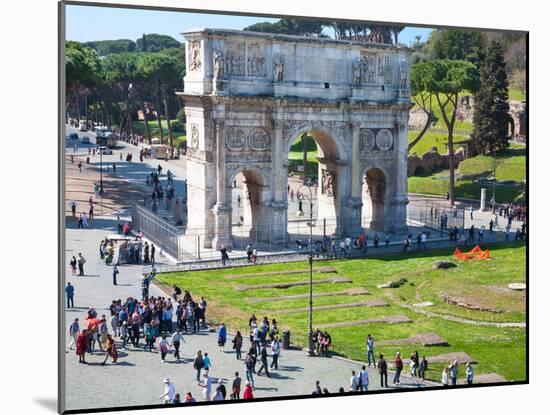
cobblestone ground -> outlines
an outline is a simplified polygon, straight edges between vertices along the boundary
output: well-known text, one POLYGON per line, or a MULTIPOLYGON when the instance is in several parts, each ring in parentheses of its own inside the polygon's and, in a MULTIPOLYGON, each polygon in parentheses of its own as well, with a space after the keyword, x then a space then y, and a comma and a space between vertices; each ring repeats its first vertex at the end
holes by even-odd
MULTIPOLYGON (((196 384, 192 360, 198 349, 208 352, 213 362, 211 374, 215 379, 222 378, 228 387, 236 370, 244 376, 244 363, 236 359, 232 350, 228 349, 225 353, 218 351, 216 334, 206 332, 185 335, 181 353, 183 360, 178 364, 170 354, 165 364, 161 363, 159 354, 129 347, 126 351, 121 351, 119 341, 119 364, 102 366, 103 356, 100 352, 87 356, 88 365, 79 364, 74 350, 68 350, 66 341, 66 371, 67 409, 87 409, 104 407, 159 404, 163 388, 162 380, 167 376, 175 383, 176 391, 182 394, 190 391, 201 400, 201 388, 196 384)), ((110 217, 101 217, 91 221, 91 228, 77 230, 71 222, 66 232, 66 254, 68 263, 71 256, 81 252, 87 260, 84 277, 72 277, 67 263, 66 268, 67 279, 75 286, 75 308, 66 311, 66 327, 76 317, 83 321, 88 307, 94 307, 101 314, 109 315, 108 307, 112 300, 139 295, 142 266, 130 265, 119 266, 118 286, 112 286, 112 268, 99 261, 98 246, 101 238, 116 229, 116 220, 110 217)), ((319 380, 322 386, 335 393, 341 386, 347 390, 352 370, 360 371, 360 363, 334 358, 307 357, 303 351, 290 350, 282 352, 278 370, 272 371, 272 378, 255 376, 255 397, 291 396, 311 394, 315 380, 319 380)), ((400 388, 425 387, 412 379, 403 378, 400 388)), ((374 369, 370 369, 371 390, 379 388, 379 377, 374 369)), ((154 284, 151 288, 151 295, 164 295, 154 284)))

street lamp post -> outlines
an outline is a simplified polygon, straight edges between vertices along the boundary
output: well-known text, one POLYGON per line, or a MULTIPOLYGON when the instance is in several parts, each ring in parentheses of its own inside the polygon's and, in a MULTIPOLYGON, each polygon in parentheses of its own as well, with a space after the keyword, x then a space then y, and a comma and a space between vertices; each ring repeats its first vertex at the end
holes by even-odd
POLYGON ((100 158, 100 196, 103 197, 104 192, 102 176, 103 169, 102 160, 103 150, 100 146, 99 148, 100 158))
POLYGON ((309 317, 308 340, 308 355, 314 356, 313 334, 312 325, 312 316, 313 298, 312 300, 313 292, 312 276, 313 256, 312 227, 313 227, 313 202, 312 195, 311 186, 307 185, 303 185, 299 187, 299 191, 303 187, 307 188, 309 192, 309 225, 310 229, 309 246, 310 247, 308 260, 309 264, 309 317))

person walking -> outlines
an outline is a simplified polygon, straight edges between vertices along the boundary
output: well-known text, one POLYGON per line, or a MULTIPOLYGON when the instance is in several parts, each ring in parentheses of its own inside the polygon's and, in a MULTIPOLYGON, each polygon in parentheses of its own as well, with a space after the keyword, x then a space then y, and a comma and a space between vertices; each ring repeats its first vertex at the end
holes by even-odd
POLYGON ((226 328, 224 323, 222 322, 220 325, 218 332, 218 342, 219 350, 220 352, 224 352, 224 348, 226 341, 227 333, 226 328))
POLYGON ((204 355, 203 359, 204 369, 205 371, 209 371, 210 370, 212 366, 212 362, 207 352, 205 352, 204 355))
POLYGON ((72 350, 72 346, 76 344, 79 333, 80 335, 79 319, 77 318, 76 317, 69 327, 68 330, 69 337, 71 337, 71 340, 69 344, 69 350, 72 350))
POLYGON ((172 382, 171 383, 169 378, 165 378, 163 382, 164 384, 164 393, 158 398, 162 400, 164 404, 171 404, 175 397, 175 387, 173 383, 172 382))
POLYGON ((113 274, 112 272, 113 280, 113 285, 117 286, 117 276, 119 273, 119 271, 117 265, 115 264, 113 268, 113 274))
POLYGON ((383 354, 380 354, 379 357, 378 367, 378 371, 380 376, 381 387, 388 387, 387 380, 387 372, 388 368, 387 363, 383 356, 383 354))
POLYGON ((415 350, 411 356, 411 361, 410 365, 411 369, 411 376, 413 377, 417 377, 417 372, 419 365, 419 356, 417 350, 416 352, 415 350))
POLYGON ((241 351, 243 343, 243 338, 239 330, 232 341, 233 345, 233 349, 235 349, 236 353, 236 360, 240 360, 242 356, 241 351))
POLYGON ((194 360, 193 366, 196 372, 196 379, 198 383, 200 380, 200 375, 201 371, 204 367, 204 360, 202 354, 202 353, 199 349, 196 356, 194 360))
POLYGON ((171 346, 174 347, 174 358, 179 362, 181 358, 179 353, 180 345, 182 341, 185 342, 179 330, 179 328, 176 328, 176 331, 172 334, 171 339, 171 346))
POLYGON ((442 378, 441 382, 443 386, 447 387, 449 384, 449 367, 447 366, 444 367, 442 374, 442 378))
POLYGON ((72 286, 70 282, 68 282, 65 288, 67 303, 67 308, 74 308, 74 286, 72 286))
POLYGON ((254 388, 254 380, 253 375, 255 362, 250 353, 247 353, 244 363, 245 365, 246 371, 245 371, 247 382, 253 386, 250 387, 254 388))
POLYGON ((169 343, 167 339, 166 340, 166 335, 162 335, 161 339, 159 342, 159 347, 158 345, 160 356, 161 354, 161 362, 165 364, 165 358, 168 353, 169 349, 169 343))
POLYGON ((393 381, 393 385, 400 384, 400 375, 403 368, 403 363, 399 352, 397 352, 396 355, 394 362, 395 368, 395 373, 393 381))
POLYGON ((470 363, 472 362, 467 362, 466 369, 466 381, 468 385, 474 384, 473 383, 474 376, 474 372, 473 365, 470 363))
POLYGON ((116 365, 118 358, 117 348, 114 340, 109 333, 106 336, 106 340, 104 346, 104 347, 106 354, 104 361, 103 360, 102 365, 105 365, 109 357, 113 358, 112 359, 112 363, 116 365))
POLYGON ((280 344, 277 336, 276 335, 271 344, 272 360, 270 367, 272 369, 278 370, 278 360, 280 352, 280 344))
POLYGON ((425 379, 425 374, 427 370, 428 366, 428 362, 425 356, 423 356, 421 363, 420 361, 419 373, 418 373, 421 380, 424 381, 425 379))
POLYGON ((351 373, 350 383, 349 390, 351 392, 357 392, 359 388, 358 379, 354 370, 352 370, 351 373))
POLYGON ((154 267, 155 263, 155 253, 156 249, 154 244, 152 243, 151 242, 150 249, 150 255, 151 263, 154 267))
POLYGON ((239 376, 239 372, 235 372, 235 378, 233 379, 232 386, 232 390, 231 399, 234 400, 240 400, 240 396, 241 384, 242 380, 239 376))
POLYGON ((71 274, 72 276, 76 276, 77 268, 77 260, 75 256, 72 256, 70 263, 71 270, 71 274))
POLYGON ((363 365, 362 368, 361 372, 359 374, 359 382, 360 390, 363 391, 368 392, 369 380, 368 372, 365 365, 363 365))
POLYGON ((204 402, 205 401, 210 401, 211 397, 212 382, 212 378, 210 377, 209 372, 208 370, 205 370, 203 374, 203 381, 198 383, 198 385, 202 387, 202 393, 204 402))
POLYGON ((373 338, 370 333, 369 335, 368 333, 366 340, 367 358, 369 368, 371 365, 371 357, 372 359, 372 363, 376 368, 376 363, 374 353, 374 342, 373 338))
POLYGON ((78 253, 78 260, 77 260, 79 272, 79 276, 84 276, 84 265, 86 261, 86 260, 82 255, 81 253, 78 253))
POLYGON ((271 377, 268 370, 267 351, 265 344, 264 344, 261 349, 260 356, 261 365, 257 373, 259 377, 261 374, 262 370, 265 370, 265 373, 267 377, 271 377))

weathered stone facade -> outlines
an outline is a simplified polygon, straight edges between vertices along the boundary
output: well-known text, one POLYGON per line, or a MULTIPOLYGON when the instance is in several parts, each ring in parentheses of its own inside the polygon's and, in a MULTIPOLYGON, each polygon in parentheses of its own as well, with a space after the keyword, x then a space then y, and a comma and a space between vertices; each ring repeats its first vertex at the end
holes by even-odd
POLYGON ((246 221, 259 240, 282 241, 287 238, 287 178, 288 154, 293 141, 303 132, 310 132, 318 145, 319 177, 318 218, 337 218, 336 234, 356 235, 360 230, 364 206, 371 206, 372 228, 397 233, 406 228, 407 184, 407 122, 410 105, 409 71, 411 51, 401 47, 295 36, 213 29, 185 32, 187 67, 183 96, 190 138, 187 155, 188 187, 188 228, 206 228, 205 247, 232 246, 231 187, 236 176, 243 172, 248 197, 244 199, 246 221), (369 189, 368 195, 362 193, 365 180, 369 189))

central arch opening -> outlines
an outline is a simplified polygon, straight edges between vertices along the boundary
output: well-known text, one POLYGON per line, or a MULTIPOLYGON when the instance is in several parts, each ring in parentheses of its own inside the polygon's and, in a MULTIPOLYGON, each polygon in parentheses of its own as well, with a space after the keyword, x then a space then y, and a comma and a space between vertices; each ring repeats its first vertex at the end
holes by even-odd
POLYGON ((370 230, 384 232, 387 201, 387 182, 385 173, 380 168, 369 168, 365 173, 363 179, 363 184, 362 199, 363 203, 362 212, 363 222, 369 224, 370 230))
POLYGON ((330 236, 336 231, 337 219, 340 212, 338 201, 338 191, 337 187, 338 173, 339 150, 336 142, 327 132, 317 129, 304 129, 293 136, 290 142, 287 159, 287 181, 286 185, 287 215, 287 231, 290 238, 290 242, 299 244, 300 240, 306 243, 309 237, 309 227, 312 226, 312 232, 315 240, 320 240, 325 235, 330 236), (313 219, 310 225, 310 189, 311 193, 313 219))

